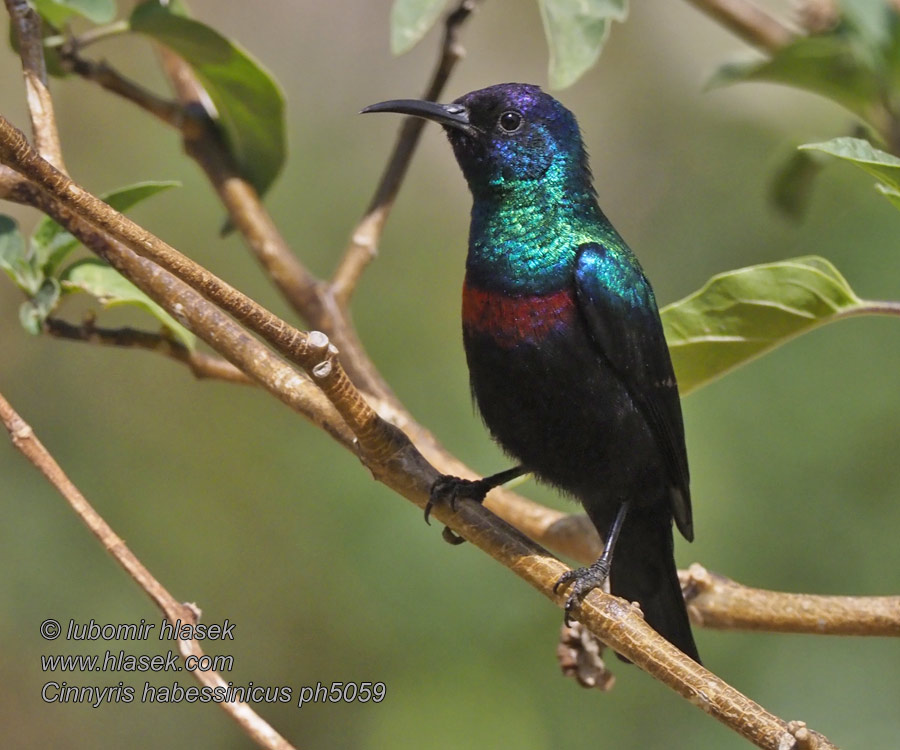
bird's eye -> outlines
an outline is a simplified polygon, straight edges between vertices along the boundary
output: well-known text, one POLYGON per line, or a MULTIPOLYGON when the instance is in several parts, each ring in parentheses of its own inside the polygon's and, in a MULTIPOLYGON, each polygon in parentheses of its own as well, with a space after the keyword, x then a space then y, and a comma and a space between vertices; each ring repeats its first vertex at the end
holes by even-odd
POLYGON ((510 133, 517 131, 522 126, 523 118, 521 114, 515 111, 507 111, 502 113, 499 119, 498 124, 503 131, 510 133))

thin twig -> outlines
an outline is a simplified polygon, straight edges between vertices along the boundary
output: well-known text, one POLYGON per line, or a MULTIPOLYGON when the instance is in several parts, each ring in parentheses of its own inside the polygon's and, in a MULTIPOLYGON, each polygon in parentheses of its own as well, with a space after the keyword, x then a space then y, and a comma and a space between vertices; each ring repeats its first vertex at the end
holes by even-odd
POLYGON ((88 29, 81 33, 76 37, 66 34, 62 34, 54 36, 49 36, 44 39, 45 48, 63 47, 68 44, 73 45, 79 49, 83 49, 87 47, 110 38, 122 35, 130 31, 130 23, 123 19, 109 24, 88 29))
POLYGON ((766 52, 774 52, 790 43, 796 35, 784 24, 749 0, 687 0, 693 5, 727 28, 748 43, 766 52))
POLYGON ((223 358, 191 350, 167 332, 158 333, 145 331, 129 327, 111 328, 96 327, 92 318, 86 320, 80 325, 75 325, 61 319, 52 317, 45 320, 43 329, 49 334, 58 338, 115 347, 136 348, 160 353, 185 364, 198 379, 216 379, 237 384, 252 385, 253 381, 243 372, 223 358))
POLYGON ((692 621, 704 627, 733 630, 749 630, 830 635, 883 636, 900 637, 900 597, 861 597, 827 596, 787 593, 763 590, 743 586, 728 578, 708 571, 700 565, 694 564, 680 575, 692 621))
POLYGON ((65 171, 60 142, 52 101, 48 87, 46 66, 43 53, 41 33, 41 20, 37 13, 28 5, 27 0, 5 0, 21 56, 26 89, 26 97, 36 148, 41 155, 61 171, 65 171))
MULTIPOLYGON (((331 282, 331 291, 340 308, 346 308, 364 270, 377 254, 377 248, 384 226, 403 181, 425 125, 425 120, 410 117, 403 119, 395 144, 368 208, 352 234, 351 239, 331 282)), ((454 67, 464 57, 465 52, 458 38, 459 29, 475 9, 475 0, 462 0, 455 9, 446 17, 443 41, 438 62, 423 98, 432 101, 439 99, 454 67)))
POLYGON ((106 90, 134 103, 166 124, 182 131, 189 127, 200 128, 195 119, 177 103, 158 96, 149 90, 130 80, 104 61, 96 62, 83 58, 79 53, 80 48, 68 42, 59 49, 60 64, 67 72, 76 74, 99 85, 106 90))
POLYGON ((845 313, 842 317, 851 317, 865 315, 873 315, 900 316, 900 302, 892 301, 877 301, 865 300, 860 304, 858 308, 854 308, 845 313))
MULTIPOLYGON (((138 559, 86 499, 39 440, 32 429, 0 393, 0 419, 8 431, 13 444, 43 474, 65 499, 83 522, 122 567, 148 595, 174 627, 176 622, 196 623, 198 613, 195 607, 178 602, 138 559)), ((292 750, 293 746, 282 737, 245 702, 223 701, 219 704, 259 746, 271 750, 292 750)), ((211 688, 228 689, 228 684, 216 671, 189 670, 200 683, 211 688)), ((201 659, 204 654, 197 639, 179 640, 178 645, 183 659, 191 656, 201 659)))

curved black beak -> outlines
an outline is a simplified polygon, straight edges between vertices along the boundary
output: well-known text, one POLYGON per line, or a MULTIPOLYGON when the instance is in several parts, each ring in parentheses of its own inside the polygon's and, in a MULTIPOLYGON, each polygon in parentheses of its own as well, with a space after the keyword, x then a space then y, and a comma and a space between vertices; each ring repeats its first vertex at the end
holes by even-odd
POLYGON ((407 99, 386 101, 367 106, 360 113, 387 112, 405 114, 436 122, 445 127, 459 130, 473 137, 479 134, 480 130, 469 121, 468 112, 465 107, 459 104, 442 104, 423 100, 407 99))

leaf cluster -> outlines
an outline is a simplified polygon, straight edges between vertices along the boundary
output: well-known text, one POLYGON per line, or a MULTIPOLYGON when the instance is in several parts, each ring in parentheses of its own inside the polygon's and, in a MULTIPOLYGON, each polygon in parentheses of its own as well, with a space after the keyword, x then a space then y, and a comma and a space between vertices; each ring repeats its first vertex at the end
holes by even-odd
MULTIPOLYGON (((68 257, 82 245, 78 240, 55 221, 47 217, 40 219, 27 241, 12 218, 0 214, 0 266, 27 297, 20 307, 20 321, 28 332, 36 335, 42 331, 45 321, 58 306, 64 295, 82 293, 90 294, 105 307, 120 305, 133 305, 151 314, 174 336, 190 349, 194 347, 195 337, 161 307, 105 262, 92 257, 79 259, 65 266, 68 257)), ((139 202, 160 192, 178 186, 177 182, 148 182, 135 184, 104 195, 102 200, 123 213, 139 202)))

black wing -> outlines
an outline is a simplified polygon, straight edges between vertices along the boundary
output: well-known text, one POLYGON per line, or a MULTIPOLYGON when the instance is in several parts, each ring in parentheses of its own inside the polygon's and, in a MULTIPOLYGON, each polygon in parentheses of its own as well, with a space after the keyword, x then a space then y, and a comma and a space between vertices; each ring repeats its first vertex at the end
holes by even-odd
POLYGON ((600 353, 626 388, 636 406, 642 413, 656 439, 667 466, 672 484, 671 500, 672 512, 679 530, 689 540, 693 539, 688 469, 682 415, 676 380, 652 288, 628 248, 612 243, 608 246, 592 242, 579 245, 575 272, 577 301, 591 336, 600 353))

